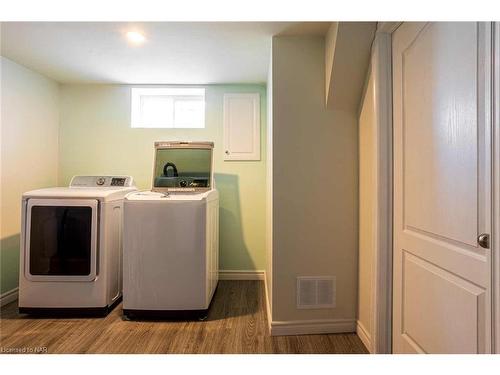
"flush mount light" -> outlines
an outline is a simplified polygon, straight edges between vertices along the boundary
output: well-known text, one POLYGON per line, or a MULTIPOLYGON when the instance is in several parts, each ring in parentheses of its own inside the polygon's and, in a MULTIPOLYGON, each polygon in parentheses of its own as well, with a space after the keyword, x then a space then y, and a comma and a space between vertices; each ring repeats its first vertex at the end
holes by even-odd
POLYGON ((139 32, 135 31, 130 31, 126 33, 126 35, 127 39, 133 44, 138 45, 144 43, 145 39, 145 36, 139 32))

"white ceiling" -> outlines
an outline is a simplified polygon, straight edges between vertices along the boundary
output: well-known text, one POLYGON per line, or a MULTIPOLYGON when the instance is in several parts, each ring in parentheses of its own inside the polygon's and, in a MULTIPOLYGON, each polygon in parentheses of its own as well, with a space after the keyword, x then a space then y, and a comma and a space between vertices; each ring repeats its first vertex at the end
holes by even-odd
POLYGON ((267 78, 271 40, 272 35, 307 35, 325 35, 329 22, 213 22, 197 23, 161 22, 139 23, 104 22, 5 22, 1 24, 1 55, 62 83, 192 84, 225 83, 263 83, 267 78), (141 46, 132 46, 123 35, 130 30, 143 32, 147 41, 141 46))

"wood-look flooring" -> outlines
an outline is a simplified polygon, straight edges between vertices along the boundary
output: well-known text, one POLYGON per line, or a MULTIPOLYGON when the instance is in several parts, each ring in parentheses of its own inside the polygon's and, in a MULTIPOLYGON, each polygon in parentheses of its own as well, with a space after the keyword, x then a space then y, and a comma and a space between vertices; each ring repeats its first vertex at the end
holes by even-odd
POLYGON ((121 303, 106 318, 60 318, 56 319, 36 318, 18 314, 16 301, 2 308, 0 322, 0 347, 4 353, 12 348, 47 348, 47 353, 247 353, 251 354, 264 353, 368 353, 356 334, 305 335, 273 337, 269 336, 265 305, 264 283, 260 281, 220 281, 208 318, 204 321, 123 321, 121 303))

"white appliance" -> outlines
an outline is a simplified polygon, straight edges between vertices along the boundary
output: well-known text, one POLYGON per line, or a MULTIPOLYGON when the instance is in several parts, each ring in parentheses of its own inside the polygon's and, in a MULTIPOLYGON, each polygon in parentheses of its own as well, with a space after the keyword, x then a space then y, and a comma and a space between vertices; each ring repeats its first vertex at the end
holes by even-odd
POLYGON ((45 314, 77 314, 106 315, 121 300, 122 282, 121 258, 122 254, 122 231, 123 199, 126 194, 136 190, 131 176, 75 176, 68 187, 60 187, 35 190, 24 193, 22 199, 22 216, 19 291, 19 309, 20 313, 45 314))
POLYGON ((218 282, 218 272, 219 226, 218 221, 219 199, 217 190, 214 188, 212 151, 213 142, 156 142, 155 147, 155 157, 153 175, 153 191, 127 194, 124 205, 123 312, 128 318, 143 317, 159 318, 182 317, 196 317, 201 318, 206 316, 218 282))

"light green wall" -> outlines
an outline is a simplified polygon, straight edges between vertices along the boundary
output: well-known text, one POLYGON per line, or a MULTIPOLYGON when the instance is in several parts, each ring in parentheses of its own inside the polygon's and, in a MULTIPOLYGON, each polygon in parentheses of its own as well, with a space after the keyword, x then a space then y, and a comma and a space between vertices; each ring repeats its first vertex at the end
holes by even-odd
POLYGON ((22 193, 30 190, 57 185, 58 157, 59 94, 59 87, 57 83, 6 58, 0 56, 0 74, 1 78, 0 113, 0 151, 1 155, 0 176, 0 294, 11 291, 18 286, 20 250, 21 208, 21 199, 22 193))
POLYGON ((20 245, 20 235, 16 233, 16 235, 0 239, 0 294, 10 291, 18 287, 19 271, 19 261, 20 255, 19 251, 20 245))
POLYGON ((154 141, 184 140, 189 141, 211 141, 215 142, 214 155, 214 162, 216 186, 220 193, 220 268, 227 270, 263 270, 265 266, 266 150, 266 87, 262 85, 206 85, 206 129, 130 129, 130 86, 122 85, 61 85, 61 115, 59 135, 59 183, 66 186, 74 174, 131 174, 135 179, 139 189, 149 189, 151 185, 154 148, 154 141), (259 92, 261 97, 261 161, 223 161, 223 94, 230 92, 259 92))

